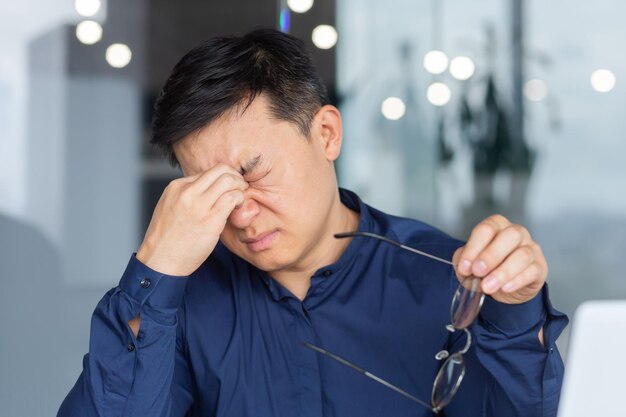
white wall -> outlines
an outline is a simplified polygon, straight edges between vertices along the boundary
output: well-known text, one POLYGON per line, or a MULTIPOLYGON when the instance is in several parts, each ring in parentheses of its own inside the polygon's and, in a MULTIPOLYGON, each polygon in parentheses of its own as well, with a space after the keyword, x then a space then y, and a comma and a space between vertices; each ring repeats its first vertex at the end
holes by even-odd
POLYGON ((25 0, 18 2, 0 1, 0 122, 0 150, 0 212, 10 213, 21 218, 28 218, 27 187, 26 119, 28 111, 27 102, 28 92, 27 49, 29 41, 44 31, 63 23, 75 21, 79 18, 74 9, 72 0, 25 0))

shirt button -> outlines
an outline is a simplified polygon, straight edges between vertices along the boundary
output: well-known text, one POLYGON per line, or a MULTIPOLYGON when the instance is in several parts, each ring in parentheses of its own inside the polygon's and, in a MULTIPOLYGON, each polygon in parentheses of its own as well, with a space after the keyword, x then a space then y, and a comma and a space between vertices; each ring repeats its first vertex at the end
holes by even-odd
POLYGON ((127 349, 129 352, 133 352, 135 349, 135 347, 133 343, 129 343, 127 347, 127 349))
POLYGON ((333 272, 330 270, 325 270, 323 273, 323 275, 326 277, 330 277, 328 276, 332 275, 333 272))
POLYGON ((150 279, 146 278, 143 278, 140 283, 140 286, 145 289, 146 288, 148 288, 151 284, 151 283, 150 279))

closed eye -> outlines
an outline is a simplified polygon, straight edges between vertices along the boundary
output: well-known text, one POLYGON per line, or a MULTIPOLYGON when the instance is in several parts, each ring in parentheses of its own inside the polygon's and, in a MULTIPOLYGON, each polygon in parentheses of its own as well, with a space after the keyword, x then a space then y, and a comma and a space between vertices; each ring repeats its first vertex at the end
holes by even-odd
POLYGON ((272 170, 268 170, 267 172, 258 178, 251 180, 250 179, 246 180, 249 183, 255 183, 261 180, 267 176, 271 171, 272 170))

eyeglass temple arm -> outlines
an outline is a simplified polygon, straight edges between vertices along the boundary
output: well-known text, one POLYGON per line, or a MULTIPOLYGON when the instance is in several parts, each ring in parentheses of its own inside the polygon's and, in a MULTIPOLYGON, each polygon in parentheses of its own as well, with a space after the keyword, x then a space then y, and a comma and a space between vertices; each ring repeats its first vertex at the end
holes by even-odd
POLYGON ((427 253, 403 244, 383 236, 376 234, 368 232, 346 232, 342 233, 333 234, 335 238, 344 238, 360 236, 369 237, 375 238, 403 249, 438 261, 452 266, 456 268, 452 262, 447 260, 427 253))
POLYGON ((338 356, 322 348, 306 342, 302 342, 303 346, 316 352, 329 357, 334 360, 367 377, 383 385, 392 390, 417 403, 431 410, 435 411, 432 406, 423 401, 420 400, 407 392, 377 376, 338 356))

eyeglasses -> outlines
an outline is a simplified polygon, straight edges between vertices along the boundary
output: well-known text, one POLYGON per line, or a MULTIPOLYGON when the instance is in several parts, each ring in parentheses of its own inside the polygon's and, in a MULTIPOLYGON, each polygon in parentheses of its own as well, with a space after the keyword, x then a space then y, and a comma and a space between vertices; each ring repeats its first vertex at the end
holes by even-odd
MULTIPOLYGON (((445 327, 450 333, 461 329, 466 335, 466 342, 463 349, 451 355, 447 350, 442 350, 435 355, 436 359, 440 361, 445 359, 434 381, 432 391, 430 404, 419 399, 402 389, 337 355, 313 344, 302 342, 305 347, 324 355, 389 388, 419 404, 430 409, 437 414, 448 405, 456 393, 465 375, 466 368, 463 355, 469 350, 472 340, 471 334, 468 328, 474 321, 480 312, 485 296, 481 291, 481 279, 470 275, 461 281, 453 297, 450 310, 451 323, 445 327)), ((369 237, 377 239, 409 251, 447 264, 455 268, 454 264, 447 260, 405 245, 383 236, 367 232, 349 232, 336 234, 335 238, 364 237, 369 237)))

